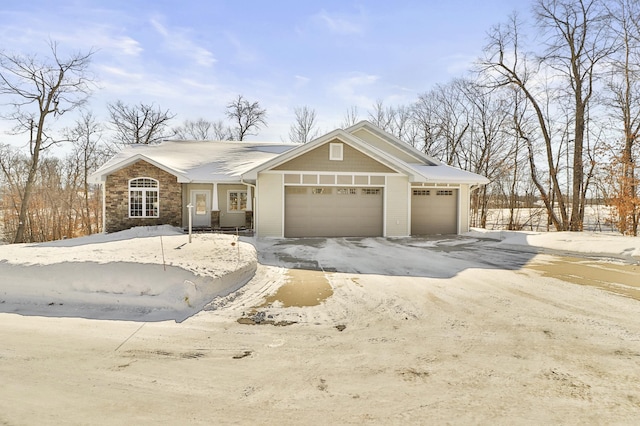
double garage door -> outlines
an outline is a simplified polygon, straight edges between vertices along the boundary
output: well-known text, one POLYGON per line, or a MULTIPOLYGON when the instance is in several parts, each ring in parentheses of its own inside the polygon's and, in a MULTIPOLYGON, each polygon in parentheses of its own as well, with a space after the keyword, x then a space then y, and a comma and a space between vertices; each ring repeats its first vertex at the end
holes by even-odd
POLYGON ((411 234, 418 235, 453 234, 457 234, 458 211, 458 189, 419 189, 413 188, 411 196, 411 234))
POLYGON ((383 235, 383 188, 361 187, 329 187, 315 186, 311 187, 297 186, 286 186, 285 191, 285 237, 370 237, 383 235))

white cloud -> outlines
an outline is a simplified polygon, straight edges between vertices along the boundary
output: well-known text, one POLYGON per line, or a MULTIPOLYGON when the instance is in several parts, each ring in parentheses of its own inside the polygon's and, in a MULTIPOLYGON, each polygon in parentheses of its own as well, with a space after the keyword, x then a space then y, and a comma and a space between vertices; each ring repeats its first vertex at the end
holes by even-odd
POLYGON ((293 76, 295 80, 294 87, 297 89, 307 86, 311 79, 310 78, 298 75, 293 76))
POLYGON ((163 38, 164 46, 170 51, 187 57, 197 64, 204 67, 211 67, 216 61, 214 54, 205 48, 200 46, 191 39, 190 31, 181 29, 170 29, 161 23, 159 18, 151 18, 150 23, 154 28, 163 38))
POLYGON ((375 91, 371 89, 379 79, 379 76, 375 75, 358 72, 354 72, 338 80, 331 88, 331 92, 335 93, 339 98, 344 100, 349 104, 364 108, 369 108, 373 103, 375 99, 368 95, 375 91))
POLYGON ((356 22, 361 18, 350 18, 342 16, 332 15, 322 9, 319 13, 314 16, 314 19, 322 24, 332 33, 344 35, 353 34, 362 34, 364 30, 363 26, 360 22, 356 22))

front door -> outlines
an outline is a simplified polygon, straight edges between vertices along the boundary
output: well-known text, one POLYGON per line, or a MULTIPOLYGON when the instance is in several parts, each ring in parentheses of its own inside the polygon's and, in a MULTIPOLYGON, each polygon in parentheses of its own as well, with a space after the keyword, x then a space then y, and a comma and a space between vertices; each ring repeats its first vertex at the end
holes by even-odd
POLYGON ((192 227, 211 227, 211 192, 207 190, 191 190, 191 204, 193 205, 192 214, 192 227))

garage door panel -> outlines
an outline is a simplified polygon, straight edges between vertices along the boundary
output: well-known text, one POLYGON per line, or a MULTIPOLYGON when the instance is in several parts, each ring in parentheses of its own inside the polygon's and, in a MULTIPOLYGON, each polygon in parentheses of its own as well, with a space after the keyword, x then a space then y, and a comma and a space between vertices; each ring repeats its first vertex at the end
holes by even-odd
POLYGON ((369 188, 363 192, 364 188, 310 187, 285 187, 285 237, 304 237, 381 236, 383 231, 383 206, 382 187, 373 192, 369 188))
POLYGON ((440 190, 434 189, 413 189, 412 194, 411 223, 413 235, 453 234, 457 234, 458 202, 458 189, 452 189, 440 190))

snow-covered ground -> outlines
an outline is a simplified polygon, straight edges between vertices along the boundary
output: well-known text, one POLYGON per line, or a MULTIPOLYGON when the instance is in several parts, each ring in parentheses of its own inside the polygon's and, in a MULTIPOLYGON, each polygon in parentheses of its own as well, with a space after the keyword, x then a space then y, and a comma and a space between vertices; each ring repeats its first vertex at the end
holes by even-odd
POLYGON ((179 229, 167 226, 141 227, 111 234, 99 234, 87 237, 34 244, 6 245, 0 247, 0 311, 53 316, 73 316, 102 319, 141 320, 149 321, 172 319, 180 321, 200 310, 216 296, 224 296, 236 290, 252 278, 256 268, 256 251, 251 245, 238 243, 237 237, 229 235, 193 234, 192 241, 179 229))
MULTIPOLYGON (((251 279, 256 270, 257 256, 255 248, 232 235, 208 234, 193 234, 191 244, 182 230, 166 226, 154 227, 141 227, 111 234, 99 234, 87 237, 43 243, 0 246, 0 312, 9 312, 55 316, 74 316, 101 319, 141 320, 149 321, 172 319, 181 321, 199 311, 214 298, 228 295, 251 279)), ((466 235, 471 238, 486 238, 499 241, 498 245, 528 251, 541 249, 640 260, 640 238, 623 237, 612 233, 557 233, 475 230, 466 235)), ((336 251, 324 250, 321 262, 328 265, 344 261, 336 251)), ((393 253, 388 246, 383 249, 388 258, 406 259, 407 253, 393 253)), ((453 269, 446 258, 438 262, 437 269, 444 271, 453 269)), ((417 258, 402 268, 421 267, 417 258)), ((428 246, 437 245, 437 238, 421 243, 428 246)), ((443 244, 461 244, 451 241, 443 244)), ((306 259, 314 263, 318 259, 306 259)), ((390 263, 386 269, 394 269, 390 263)))
POLYGON ((0 424, 461 424, 635 424, 640 414, 640 301, 628 296, 640 280, 640 239, 613 234, 513 232, 474 230, 466 236, 416 239, 238 240, 232 235, 196 234, 189 245, 188 236, 170 227, 151 227, 48 244, 0 245, 0 424), (283 291, 305 292, 307 285, 318 289, 316 304, 290 306, 283 291), (620 278, 629 293, 602 290, 604 281, 620 278), (558 264, 571 270, 571 279, 563 280, 545 268, 558 264), (576 285, 580 274, 599 272, 596 284, 576 285), (262 321, 251 325, 260 313, 262 321))

